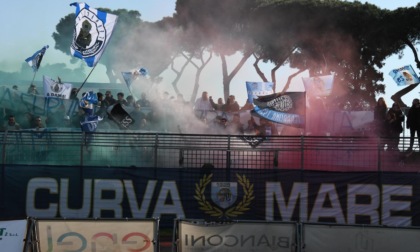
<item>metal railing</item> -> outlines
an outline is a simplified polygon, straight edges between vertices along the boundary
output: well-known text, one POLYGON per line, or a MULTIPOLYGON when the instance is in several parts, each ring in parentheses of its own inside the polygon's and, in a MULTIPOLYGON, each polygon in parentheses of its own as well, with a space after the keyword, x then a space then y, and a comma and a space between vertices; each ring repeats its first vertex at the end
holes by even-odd
POLYGON ((152 133, 131 131, 119 132, 97 132, 93 134, 84 133, 79 131, 61 131, 46 129, 41 131, 31 130, 0 132, 2 136, 2 164, 23 165, 103 166, 122 167, 165 168, 200 168, 208 164, 215 168, 264 169, 291 169, 341 171, 396 171, 417 172, 419 168, 416 164, 417 152, 407 156, 404 152, 408 147, 409 140, 403 136, 400 140, 399 151, 388 151, 386 143, 392 139, 380 139, 369 137, 328 137, 306 136, 275 136, 263 137, 239 135, 211 135, 152 133))

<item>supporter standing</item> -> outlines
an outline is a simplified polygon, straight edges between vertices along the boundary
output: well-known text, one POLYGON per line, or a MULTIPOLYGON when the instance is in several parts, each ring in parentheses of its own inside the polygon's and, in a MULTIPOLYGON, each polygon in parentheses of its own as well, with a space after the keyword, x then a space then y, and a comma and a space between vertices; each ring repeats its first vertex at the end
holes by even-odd
POLYGON ((420 102, 418 98, 416 98, 412 101, 412 105, 408 112, 407 117, 407 129, 410 129, 410 146, 407 152, 409 152, 413 151, 414 141, 415 135, 417 132, 418 143, 420 146, 420 102))
MULTIPOLYGON (((374 109, 374 126, 376 135, 379 139, 379 141, 381 141, 381 139, 379 138, 387 137, 387 125, 386 118, 388 109, 385 101, 383 97, 380 97, 378 100, 376 105, 374 109)), ((380 143, 379 144, 382 150, 385 144, 380 142, 380 143)))
POLYGON ((207 113, 214 110, 210 102, 209 96, 207 91, 203 91, 205 92, 202 92, 202 96, 195 101, 194 107, 195 115, 201 120, 205 120, 207 117, 207 113))
POLYGON ((222 111, 227 113, 238 112, 240 109, 240 107, 236 100, 234 95, 230 95, 227 100, 225 104, 222 105, 214 103, 213 99, 210 96, 210 102, 212 106, 215 110, 222 111))
POLYGON ((142 92, 141 97, 137 102, 141 107, 150 107, 151 105, 150 101, 147 98, 146 94, 144 92, 143 94, 142 92))
POLYGON ((393 103, 392 107, 388 110, 387 115, 387 123, 390 140, 388 146, 388 150, 398 150, 398 146, 400 138, 400 134, 402 133, 403 129, 404 116, 402 111, 398 103, 393 103))
POLYGON ((116 100, 114 99, 110 90, 107 90, 105 93, 105 98, 103 99, 104 105, 107 109, 110 106, 115 104, 116 102, 116 100))
POLYGON ((119 104, 127 106, 128 104, 126 99, 125 101, 124 94, 125 93, 120 92, 117 94, 117 103, 121 103, 119 104))
POLYGON ((28 89, 27 92, 29 94, 38 95, 39 93, 37 90, 35 85, 33 84, 31 84, 28 89))

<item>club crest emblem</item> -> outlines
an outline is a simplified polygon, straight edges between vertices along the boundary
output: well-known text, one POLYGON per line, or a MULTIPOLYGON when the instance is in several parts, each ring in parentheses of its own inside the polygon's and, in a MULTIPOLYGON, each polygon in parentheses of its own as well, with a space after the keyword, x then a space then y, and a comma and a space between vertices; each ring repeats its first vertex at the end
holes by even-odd
POLYGON ((89 57, 94 56, 101 51, 106 42, 107 36, 104 22, 93 12, 88 9, 82 9, 79 13, 76 18, 76 24, 74 30, 74 38, 71 46, 75 51, 79 51, 83 57, 89 57))
POLYGON ((223 209, 225 209, 233 205, 235 202, 237 198, 237 183, 235 182, 212 182, 211 185, 211 198, 212 200, 215 204, 223 209))
POLYGON ((50 90, 56 93, 61 93, 63 90, 64 89, 64 85, 60 83, 53 80, 50 84, 50 90))
POLYGON ((213 217, 221 218, 222 217, 232 218, 243 214, 250 209, 251 202, 254 198, 254 187, 246 177, 245 175, 236 174, 237 182, 212 182, 213 174, 204 175, 204 176, 196 186, 194 198, 197 200, 201 210, 205 213, 213 217), (207 201, 205 190, 211 182, 211 202, 207 201), (238 198, 238 184, 242 186, 243 196, 242 198, 238 198))

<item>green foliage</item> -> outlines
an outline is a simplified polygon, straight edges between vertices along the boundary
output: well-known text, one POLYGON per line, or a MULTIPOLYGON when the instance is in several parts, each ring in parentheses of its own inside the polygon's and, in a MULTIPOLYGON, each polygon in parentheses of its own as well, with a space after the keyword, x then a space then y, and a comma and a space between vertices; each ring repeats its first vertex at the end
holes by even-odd
MULTIPOLYGON (((387 58, 395 54, 400 54, 407 45, 412 48, 419 68, 420 66, 414 46, 419 39, 420 27, 416 25, 420 20, 420 7, 410 8, 401 8, 394 11, 384 10, 372 4, 334 0, 177 0, 176 5, 176 13, 173 18, 167 18, 155 23, 142 22, 140 12, 123 10, 107 11, 118 15, 119 19, 115 32, 101 62, 106 65, 109 73, 130 69, 137 66, 147 66, 151 74, 156 77, 168 67, 174 57, 182 53, 186 55, 200 55, 204 48, 220 55, 231 55, 238 52, 248 55, 251 51, 260 58, 262 62, 270 62, 276 65, 289 65, 300 70, 308 70, 311 75, 335 74, 337 95, 331 98, 331 105, 351 109, 364 109, 375 103, 375 95, 384 92, 383 75, 379 70, 387 58)), ((56 42, 55 48, 68 54, 73 32, 74 13, 60 20, 53 37, 56 42)))

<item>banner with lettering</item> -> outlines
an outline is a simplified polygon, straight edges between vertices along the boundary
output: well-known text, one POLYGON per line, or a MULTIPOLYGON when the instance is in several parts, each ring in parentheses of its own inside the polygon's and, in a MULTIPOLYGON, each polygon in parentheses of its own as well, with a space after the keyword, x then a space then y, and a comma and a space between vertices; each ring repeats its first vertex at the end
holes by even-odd
POLYGON ((0 221, 0 245, 1 251, 23 251, 25 243, 26 236, 27 220, 12 220, 8 221, 0 221))
POLYGON ((68 83, 61 83, 61 81, 57 81, 53 79, 50 77, 44 75, 43 78, 43 82, 44 96, 47 97, 57 97, 63 99, 69 99, 70 97, 71 92, 72 88, 72 84, 68 83))
POLYGON ((415 84, 420 82, 419 78, 411 65, 409 65, 390 71, 389 74, 397 84, 398 86, 402 86, 415 84))
POLYGON ((36 222, 39 241, 40 251, 99 251, 98 248, 102 251, 140 251, 151 252, 156 251, 157 244, 155 243, 157 231, 157 223, 153 220, 38 220, 36 222), (66 242, 71 240, 72 242, 66 242))
POLYGON ((49 113, 53 113, 59 110, 62 110, 64 105, 65 110, 65 114, 70 116, 77 113, 79 105, 78 100, 63 99, 60 97, 51 96, 49 97, 45 97, 42 95, 38 95, 30 94, 14 90, 3 85, 0 89, 0 107, 8 109, 15 115, 24 114, 29 112, 33 115, 45 116, 49 113))
MULTIPOLYGON (((3 208, 0 208, 0 215, 4 218, 30 217, 47 218, 160 218, 162 226, 172 226, 174 218, 181 218, 216 220, 224 219, 241 220, 289 221, 297 221, 319 223, 325 222, 343 224, 365 224, 395 226, 420 226, 420 177, 417 173, 335 172, 308 171, 281 169, 242 169, 228 169, 172 168, 96 167, 59 166, 15 166, 5 165, 2 192, 3 208)), ((336 157, 345 161, 346 156, 336 157)), ((174 158, 178 158, 179 153, 175 153, 174 158)))
POLYGON ((254 103, 256 106, 252 112, 252 114, 268 120, 274 122, 290 126, 301 128, 305 128, 306 100, 305 92, 287 92, 282 94, 278 93, 270 95, 264 96, 259 97, 258 99, 254 99, 254 103))

